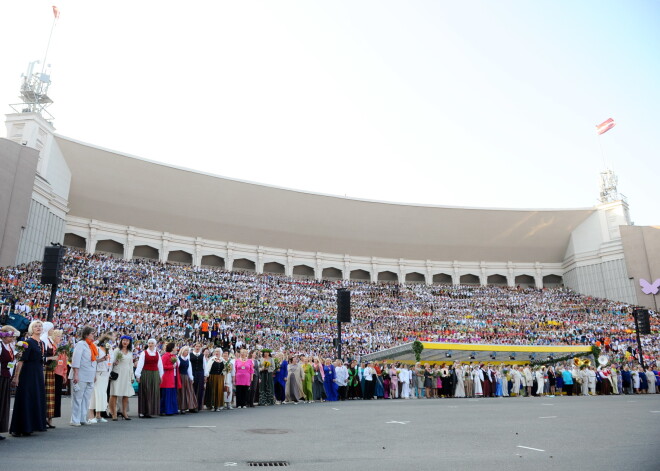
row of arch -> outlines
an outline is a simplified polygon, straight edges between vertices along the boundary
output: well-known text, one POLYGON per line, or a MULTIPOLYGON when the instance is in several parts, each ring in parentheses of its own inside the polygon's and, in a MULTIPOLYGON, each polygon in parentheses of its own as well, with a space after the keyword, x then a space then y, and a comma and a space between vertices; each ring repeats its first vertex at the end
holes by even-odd
MULTIPOLYGON (((424 274, 417 272, 412 272, 405 274, 405 279, 399 280, 399 274, 386 270, 377 273, 376 281, 387 283, 426 283, 426 278, 424 274)), ((99 240, 96 244, 95 253, 103 253, 118 257, 124 257, 124 245, 113 240, 99 240)), ((132 259, 160 260, 160 255, 158 249, 147 245, 138 245, 133 248, 132 259)), ((193 257, 191 253, 181 250, 168 251, 167 262, 174 264, 193 265, 193 257)), ((297 278, 314 279, 316 275, 313 267, 303 264, 299 264, 292 267, 292 275, 297 278)), ((225 268, 225 261, 222 257, 215 255, 203 255, 200 261, 201 267, 216 268, 225 268)), ((244 258, 233 259, 232 270, 239 271, 256 272, 257 268, 254 261, 244 258)), ((64 245, 82 249, 86 249, 86 239, 77 235, 68 233, 64 237, 64 245)), ((343 280, 343 273, 340 268, 332 267, 322 268, 321 279, 334 280, 343 280)), ((285 266, 278 262, 264 263, 262 273, 283 275, 287 272, 285 266)), ((350 270, 347 279, 357 281, 371 281, 371 275, 368 271, 361 269, 350 270)), ((447 273, 437 273, 432 275, 431 284, 446 285, 454 284, 452 275, 447 273)), ((516 286, 532 287, 537 286, 534 277, 526 274, 515 276, 514 282, 516 286)), ((508 286, 508 280, 505 275, 493 274, 486 278, 486 284, 493 286, 508 286)), ((462 285, 481 285, 480 277, 476 274, 467 273, 460 276, 458 282, 462 285)), ((543 287, 554 287, 563 285, 563 277, 556 275, 547 275, 542 278, 543 287)))

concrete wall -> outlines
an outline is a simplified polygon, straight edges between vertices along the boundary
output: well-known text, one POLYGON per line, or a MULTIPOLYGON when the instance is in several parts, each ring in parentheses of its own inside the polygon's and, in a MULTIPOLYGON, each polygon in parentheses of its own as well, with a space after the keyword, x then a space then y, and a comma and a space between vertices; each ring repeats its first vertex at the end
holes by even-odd
POLYGON ((660 282, 660 226, 626 226, 620 228, 621 232, 628 275, 632 278, 636 294, 636 304, 651 309, 657 310, 660 305, 660 291, 656 294, 644 294, 641 288, 640 279, 652 284, 656 281, 660 282))
POLYGON ((0 139, 0 266, 14 265, 17 260, 17 255, 23 228, 27 226, 28 216, 30 208, 32 191, 35 178, 39 154, 36 150, 5 139, 0 139))

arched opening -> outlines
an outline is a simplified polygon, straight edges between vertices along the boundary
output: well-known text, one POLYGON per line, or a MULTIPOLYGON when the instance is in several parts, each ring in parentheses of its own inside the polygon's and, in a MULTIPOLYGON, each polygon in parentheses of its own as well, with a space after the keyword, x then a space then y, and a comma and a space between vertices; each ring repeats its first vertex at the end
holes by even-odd
POLYGON ((495 274, 487 277, 487 285, 494 286, 506 286, 508 285, 507 278, 504 276, 499 274, 495 274))
POLYGON ((305 265, 297 265, 293 267, 293 271, 292 273, 294 277, 298 277, 308 279, 314 279, 314 270, 312 267, 305 265))
POLYGON ((563 286, 563 279, 562 277, 557 275, 551 274, 552 275, 547 275, 543 277, 543 287, 548 288, 559 287, 563 286))
POLYGON ((405 275, 405 282, 408 283, 423 283, 425 282, 425 278, 423 274, 416 272, 412 272, 405 275))
POLYGON ((451 275, 443 273, 439 273, 433 275, 432 283, 438 285, 450 285, 453 283, 451 275))
POLYGON ((254 262, 245 258, 241 258, 234 261, 233 266, 233 270, 237 271, 241 271, 256 272, 256 266, 254 262))
POLYGON ((225 268, 225 263, 224 259, 218 256, 214 255, 206 255, 201 258, 200 265, 204 267, 219 268, 225 268))
POLYGON ((159 260, 159 251, 151 246, 143 245, 139 245, 134 248, 133 255, 133 259, 140 259, 159 260))
POLYGON ((322 270, 322 279, 331 280, 341 280, 342 278, 342 271, 334 267, 329 267, 322 270))
POLYGON ((67 233, 64 237, 64 241, 63 245, 67 247, 77 248, 82 249, 86 249, 86 238, 71 233, 67 233))
POLYGON ((466 274, 460 276, 459 283, 462 285, 480 285, 480 282, 479 277, 473 274, 466 274))
POLYGON ((515 277, 515 285, 518 286, 525 288, 534 288, 535 286, 535 282, 533 277, 528 275, 520 275, 515 277))
POLYGON ((396 273, 389 271, 383 271, 378 273, 377 277, 377 281, 380 282, 394 283, 398 282, 398 276, 396 273))
POLYGON ((270 262, 264 264, 263 271, 264 273, 279 274, 284 274, 285 272, 285 268, 283 264, 276 262, 270 262))
POLYGON ((192 265, 192 254, 181 250, 177 250, 175 251, 170 251, 168 254, 168 260, 167 258, 168 263, 176 264, 181 265, 192 265))
POLYGON ((371 279, 369 272, 359 269, 358 270, 354 270, 350 272, 350 280, 361 281, 370 281, 371 279))
POLYGON ((96 243, 95 253, 102 253, 109 254, 115 256, 123 256, 124 252, 124 245, 113 240, 101 240, 96 243))

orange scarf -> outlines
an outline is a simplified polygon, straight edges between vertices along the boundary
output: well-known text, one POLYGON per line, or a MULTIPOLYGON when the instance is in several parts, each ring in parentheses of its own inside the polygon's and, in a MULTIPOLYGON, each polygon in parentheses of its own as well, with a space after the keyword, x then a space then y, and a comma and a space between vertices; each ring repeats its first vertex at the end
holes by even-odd
POLYGON ((98 356, 98 351, 97 347, 91 340, 87 339, 85 339, 86 343, 88 344, 91 351, 91 362, 95 362, 98 356))

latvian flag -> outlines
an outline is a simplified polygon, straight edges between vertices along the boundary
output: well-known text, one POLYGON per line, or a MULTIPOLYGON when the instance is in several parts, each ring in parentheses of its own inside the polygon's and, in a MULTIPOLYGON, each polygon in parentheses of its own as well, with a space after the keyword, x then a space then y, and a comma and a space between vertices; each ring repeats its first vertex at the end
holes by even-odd
POLYGON ((611 129, 616 125, 615 121, 611 118, 609 118, 609 119, 598 125, 596 125, 597 134, 599 135, 603 134, 611 129))

